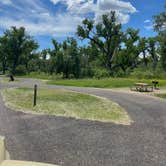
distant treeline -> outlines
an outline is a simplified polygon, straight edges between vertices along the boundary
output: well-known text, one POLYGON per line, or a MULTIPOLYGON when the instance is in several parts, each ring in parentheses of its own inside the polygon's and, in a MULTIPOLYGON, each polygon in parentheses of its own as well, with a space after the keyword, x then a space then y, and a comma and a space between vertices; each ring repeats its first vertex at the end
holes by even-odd
POLYGON ((139 70, 144 72, 146 71, 155 72, 159 74, 166 71, 166 12, 163 12, 156 16, 154 16, 154 29, 159 34, 155 37, 151 37, 147 38, 138 36, 140 31, 129 27, 126 31, 122 31, 122 24, 117 24, 115 11, 107 15, 103 15, 101 23, 95 24, 93 20, 89 19, 84 19, 81 26, 80 24, 77 28, 77 36, 82 40, 88 41, 85 46, 79 46, 76 39, 72 37, 69 37, 60 44, 56 39, 52 39, 53 49, 45 49, 40 52, 37 51, 39 46, 32 36, 28 35, 24 27, 19 28, 13 27, 5 31, 3 35, 0 38, 0 71, 4 74, 10 73, 14 75, 17 74, 24 75, 33 72, 41 72, 49 74, 57 74, 64 78, 74 78, 95 77, 99 78, 113 76, 126 76, 139 70))

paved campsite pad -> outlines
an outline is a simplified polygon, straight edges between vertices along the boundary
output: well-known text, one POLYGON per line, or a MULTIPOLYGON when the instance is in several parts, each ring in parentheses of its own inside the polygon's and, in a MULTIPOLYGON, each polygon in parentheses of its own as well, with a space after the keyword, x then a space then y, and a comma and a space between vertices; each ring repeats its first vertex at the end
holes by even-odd
MULTIPOLYGON (((131 126, 118 125, 111 123, 92 122, 84 120, 77 120, 70 118, 65 118, 43 115, 34 115, 15 112, 6 108, 0 98, 0 134, 6 136, 7 140, 7 147, 12 159, 27 160, 58 164, 58 165, 73 166, 81 165, 82 166, 125 166, 123 165, 132 166, 165 166, 166 160, 166 101, 145 96, 138 96, 134 94, 130 94, 117 92, 113 92, 101 89, 65 87, 53 86, 47 86, 47 88, 63 88, 88 93, 105 97, 119 103, 123 107, 125 108, 134 121, 134 122, 131 126)), ((36 82, 27 81, 25 85, 32 85, 36 82)), ((20 86, 20 83, 16 86, 20 86)))

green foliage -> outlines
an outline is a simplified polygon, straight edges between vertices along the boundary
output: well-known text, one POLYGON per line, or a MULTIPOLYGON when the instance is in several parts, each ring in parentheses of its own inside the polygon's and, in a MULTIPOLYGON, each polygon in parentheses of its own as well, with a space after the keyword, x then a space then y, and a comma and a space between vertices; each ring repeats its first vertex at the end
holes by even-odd
POLYGON ((147 48, 148 50, 148 40, 144 37, 139 39, 138 50, 139 48, 139 53, 142 53, 143 57, 143 62, 145 67, 147 67, 148 63, 147 50, 148 52, 147 48))
POLYGON ((160 44, 159 51, 159 52, 161 56, 161 63, 164 70, 166 71, 166 4, 165 7, 165 11, 162 12, 158 15, 154 16, 155 24, 155 29, 158 33, 158 40, 160 44))
POLYGON ((54 80, 63 79, 63 74, 62 73, 56 74, 52 74, 52 75, 42 72, 32 72, 28 74, 23 76, 23 77, 28 78, 45 79, 43 80, 54 80))
POLYGON ((104 57, 103 58, 105 61, 105 66, 111 70, 112 68, 112 62, 116 51, 120 45, 122 36, 121 28, 121 24, 117 24, 116 19, 115 12, 111 12, 111 13, 107 15, 103 15, 101 23, 98 23, 96 26, 93 21, 88 19, 83 20, 82 25, 82 26, 79 25, 77 29, 77 35, 83 39, 87 39, 91 41, 102 53, 104 57), (96 32, 95 34, 93 33, 96 32))
POLYGON ((159 39, 160 45, 161 62, 162 66, 165 71, 166 71, 166 32, 164 32, 160 35, 159 39))
POLYGON ((0 48, 1 52, 3 51, 6 53, 1 54, 1 56, 3 63, 3 70, 6 70, 7 66, 9 68, 11 73, 14 74, 15 74, 17 66, 20 65, 25 65, 27 68, 27 64, 29 60, 33 58, 33 51, 34 51, 38 48, 38 44, 34 41, 32 37, 26 34, 28 33, 25 32, 25 28, 22 27, 17 29, 16 27, 11 27, 11 29, 6 30, 1 38, 0 43, 0 48))
POLYGON ((0 38, 0 72, 4 74, 6 73, 19 74, 28 74, 34 72, 42 75, 46 75, 47 78, 59 75, 65 79, 93 78, 92 77, 100 79, 104 77, 127 77, 131 74, 132 77, 145 78, 164 78, 166 70, 166 26, 165 11, 154 18, 155 24, 155 28, 158 33, 158 37, 151 37, 147 38, 138 36, 140 31, 129 27, 126 31, 122 32, 122 25, 117 23, 116 16, 116 12, 112 12, 106 15, 103 15, 101 21, 97 24, 91 19, 87 19, 83 20, 82 24, 77 27, 77 34, 81 40, 87 39, 89 42, 84 46, 79 46, 77 41, 74 37, 69 37, 61 43, 52 38, 53 49, 45 49, 40 52, 37 52, 38 45, 34 40, 32 36, 28 35, 23 27, 20 28, 12 27, 4 32, 4 33, 0 38))
POLYGON ((25 75, 27 71, 25 66, 23 65, 18 65, 15 70, 15 74, 18 75, 25 75))
POLYGON ((131 71, 130 75, 132 78, 143 79, 165 79, 166 77, 166 72, 165 72, 160 69, 153 71, 155 70, 151 70, 146 68, 147 69, 143 68, 139 68, 135 69, 132 73, 131 71))
POLYGON ((100 79, 103 78, 111 76, 110 75, 110 73, 107 69, 97 68, 93 70, 94 74, 94 78, 100 79))

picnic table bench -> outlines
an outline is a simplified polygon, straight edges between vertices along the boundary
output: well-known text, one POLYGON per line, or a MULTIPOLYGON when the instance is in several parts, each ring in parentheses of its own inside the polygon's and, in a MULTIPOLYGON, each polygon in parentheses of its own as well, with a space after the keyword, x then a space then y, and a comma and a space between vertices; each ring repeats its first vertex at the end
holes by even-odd
POLYGON ((129 88, 133 91, 146 92, 153 92, 153 86, 149 84, 145 83, 135 83, 133 87, 129 88))

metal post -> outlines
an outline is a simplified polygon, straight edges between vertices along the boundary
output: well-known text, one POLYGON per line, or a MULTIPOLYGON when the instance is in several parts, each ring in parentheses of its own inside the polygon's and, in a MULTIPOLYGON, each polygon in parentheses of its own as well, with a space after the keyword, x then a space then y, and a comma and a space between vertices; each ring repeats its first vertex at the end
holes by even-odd
POLYGON ((34 85, 34 106, 36 106, 37 100, 37 85, 34 85))

